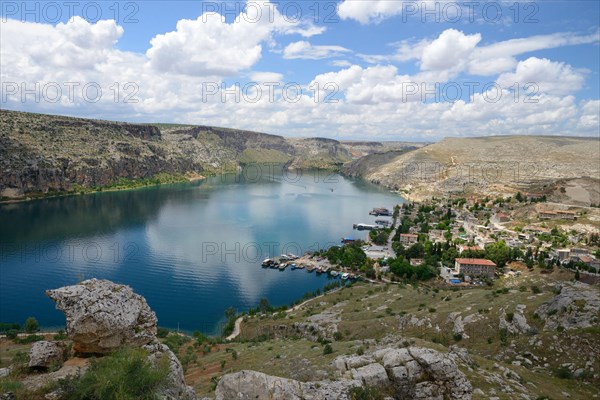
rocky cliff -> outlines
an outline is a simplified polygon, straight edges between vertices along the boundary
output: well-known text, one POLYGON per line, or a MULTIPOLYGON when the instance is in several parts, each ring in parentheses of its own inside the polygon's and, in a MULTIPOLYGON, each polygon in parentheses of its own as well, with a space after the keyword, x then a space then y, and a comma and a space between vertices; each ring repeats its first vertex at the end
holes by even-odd
POLYGON ((131 124, 0 110, 0 198, 10 199, 55 193, 64 193, 131 183, 147 180, 153 182, 181 180, 202 175, 234 171, 244 164, 256 162, 275 163, 295 163, 302 168, 333 168, 350 159, 348 151, 338 141, 317 139, 291 140, 278 136, 254 132, 204 126, 178 126, 159 124, 131 124))

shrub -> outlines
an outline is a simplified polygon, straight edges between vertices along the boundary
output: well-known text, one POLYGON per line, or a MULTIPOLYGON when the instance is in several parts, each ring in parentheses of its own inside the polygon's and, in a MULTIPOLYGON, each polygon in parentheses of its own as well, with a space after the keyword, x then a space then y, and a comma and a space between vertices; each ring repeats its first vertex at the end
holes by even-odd
POLYGON ((458 341, 462 340, 463 337, 462 334, 458 333, 455 333, 453 336, 454 340, 458 342, 458 341))
POLYGON ((18 344, 28 344, 43 340, 44 340, 44 337, 39 335, 29 335, 21 338, 17 338, 13 339, 14 342, 18 344))
POLYGON ((142 349, 124 349, 99 359, 92 359, 88 370, 79 380, 75 377, 65 379, 60 382, 60 387, 64 393, 63 398, 67 400, 94 400, 109 399, 132 400, 156 400, 156 391, 166 383, 169 372, 169 357, 162 357, 154 366, 147 358, 147 352, 142 349))
POLYGON ((27 333, 31 333, 35 332, 39 330, 39 324, 37 320, 33 317, 30 317, 25 321, 24 328, 27 333))
POLYGON ((513 312, 509 312, 507 313, 506 314, 506 318, 505 318, 507 322, 512 322, 514 319, 514 314, 513 312))
POLYGON ((541 293, 541 289, 537 286, 531 286, 531 291, 535 294, 537 294, 541 293))
POLYGON ((323 349, 323 355, 327 355, 333 353, 333 350, 330 344, 326 343, 323 349))
POLYGON ((173 353, 178 354, 179 350, 183 344, 188 343, 191 339, 187 336, 185 336, 177 334, 171 334, 164 340, 164 344, 168 346, 173 353))
POLYGON ((19 331, 14 329, 13 329, 6 331, 6 335, 9 339, 13 340, 17 338, 19 331))
POLYGON ((555 374, 558 378, 563 379, 571 379, 572 377, 572 372, 566 367, 562 367, 562 366, 555 370, 555 374))
POLYGON ((333 335, 334 340, 336 341, 340 341, 342 338, 342 333, 338 331, 336 331, 333 335))
POLYGON ((369 386, 364 386, 360 387, 355 387, 350 390, 350 398, 353 400, 382 400, 385 398, 378 388, 373 387, 369 386))
POLYGON ((165 328, 159 327, 157 329, 157 337, 160 338, 165 338, 168 336, 169 332, 169 330, 165 328))

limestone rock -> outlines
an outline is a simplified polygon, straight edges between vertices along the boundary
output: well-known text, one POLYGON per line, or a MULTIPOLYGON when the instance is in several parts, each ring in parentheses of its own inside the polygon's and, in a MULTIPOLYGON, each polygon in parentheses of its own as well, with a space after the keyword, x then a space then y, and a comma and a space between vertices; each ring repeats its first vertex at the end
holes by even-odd
POLYGON ((107 280, 90 279, 75 285, 47 291, 46 294, 56 302, 56 307, 65 313, 67 321, 67 333, 74 342, 74 351, 84 353, 108 353, 123 346, 142 346, 148 344, 155 338, 157 322, 156 315, 150 308, 143 297, 134 293, 130 287, 113 283, 107 280))
POLYGON ((377 363, 367 365, 352 371, 354 379, 361 381, 367 386, 382 386, 388 383, 389 381, 386 370, 381 364, 377 363))
POLYGON ((165 400, 192 400, 196 399, 195 393, 193 389, 185 384, 183 368, 180 362, 174 353, 165 345, 157 341, 142 347, 148 351, 148 359, 153 363, 155 363, 163 357, 168 357, 170 365, 169 384, 157 394, 165 400))
POLYGON ((295 380, 271 376, 260 372, 244 370, 236 373, 224 375, 219 382, 216 389, 216 400, 224 400, 237 399, 242 400, 249 399, 310 400, 337 399, 342 400, 349 399, 348 392, 352 387, 360 386, 360 382, 356 381, 338 381, 334 382, 328 381, 303 383, 295 380))
POLYGON ((567 330, 573 329, 586 328, 597 326, 600 322, 598 319, 600 314, 600 292, 595 288, 582 282, 565 282, 556 288, 561 292, 551 300, 538 308, 536 312, 545 322, 544 330, 554 330, 560 326, 567 330))
POLYGON ((29 353, 29 361, 28 366, 31 368, 48 368, 52 363, 60 364, 64 361, 66 354, 66 347, 63 342, 55 341, 40 341, 33 343, 29 353))
POLYGON ((506 329, 508 333, 517 334, 526 334, 531 332, 532 330, 531 326, 527 322, 526 318, 524 315, 525 305, 519 303, 515 308, 512 318, 512 320, 508 320, 507 314, 505 309, 503 309, 499 318, 499 329, 506 329))

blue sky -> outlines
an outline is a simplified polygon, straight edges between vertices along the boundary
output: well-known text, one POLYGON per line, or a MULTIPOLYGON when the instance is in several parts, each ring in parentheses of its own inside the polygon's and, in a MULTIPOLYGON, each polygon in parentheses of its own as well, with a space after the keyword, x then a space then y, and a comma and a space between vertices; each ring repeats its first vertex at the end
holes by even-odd
POLYGON ((171 122, 225 126, 257 130, 288 136, 324 136, 342 139, 404 140, 436 140, 446 136, 476 136, 510 134, 599 135, 600 3, 596 1, 478 2, 373 0, 285 1, 273 3, 250 1, 232 2, 173 1, 115 2, 78 2, 69 8, 68 2, 2 2, 0 26, 1 107, 9 109, 138 122, 171 122), (238 83, 243 91, 238 102, 232 92, 223 98, 224 89, 234 90, 238 83), (301 96, 282 94, 283 86, 301 89, 301 96))

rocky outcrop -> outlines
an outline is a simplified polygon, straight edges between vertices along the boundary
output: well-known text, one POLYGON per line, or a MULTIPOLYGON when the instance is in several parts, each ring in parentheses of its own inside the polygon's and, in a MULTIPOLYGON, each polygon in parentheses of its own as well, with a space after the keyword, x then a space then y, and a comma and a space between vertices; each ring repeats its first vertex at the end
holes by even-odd
POLYGON ((184 378, 183 368, 180 362, 172 351, 165 345, 155 340, 154 342, 143 347, 144 349, 148 351, 148 358, 153 364, 156 363, 164 357, 168 357, 170 366, 169 379, 168 385, 165 386, 158 394, 164 400, 193 400, 196 398, 194 390, 190 387, 186 385, 184 378))
POLYGON ((124 346, 132 346, 139 347, 147 344, 155 340, 157 329, 157 321, 155 313, 151 310, 143 297, 134 293, 130 287, 113 283, 107 280, 92 279, 81 282, 80 284, 47 291, 46 294, 56 302, 56 307, 65 313, 67 321, 67 333, 74 342, 73 351, 83 353, 99 353, 106 354, 124 346))
POLYGON ((499 329, 505 330, 509 333, 514 334, 530 334, 536 331, 532 329, 532 328, 528 323, 524 313, 526 306, 522 304, 520 304, 515 307, 515 311, 511 313, 507 313, 506 309, 502 309, 499 319, 499 329))
POLYGON ((389 387, 395 392, 398 398, 423 399, 471 399, 472 387, 466 376, 458 369, 455 359, 471 359, 462 351, 460 357, 444 354, 431 349, 413 347, 396 349, 391 347, 375 351, 372 355, 359 357, 351 356, 341 356, 335 359, 334 364, 343 377, 350 377, 360 380, 364 385, 389 387))
POLYGON ((559 326, 567 330, 573 329, 586 328, 597 326, 600 322, 600 293, 595 287, 579 282, 566 282, 556 286, 556 292, 561 291, 553 299, 542 305, 536 310, 536 314, 545 321, 544 330, 553 330, 558 328, 559 326))
MULTIPOLYGON (((154 364, 165 357, 169 360, 170 370, 167 383, 157 394, 161 400, 196 400, 195 391, 185 384, 182 365, 173 352, 166 346, 160 343, 156 336, 157 318, 143 297, 133 292, 130 287, 103 280, 92 279, 81 282, 80 284, 47 291, 47 295, 57 302, 57 308, 65 313, 67 320, 67 333, 74 343, 74 350, 83 353, 108 353, 126 346, 141 347, 148 352, 148 360, 154 364)), ((54 375, 63 377, 74 372, 64 367, 54 375)), ((41 350, 50 345, 40 345, 41 350)), ((53 378, 50 373, 45 377, 53 378)))
POLYGON ((64 343, 59 341, 38 341, 33 344, 29 352, 29 361, 28 366, 31 368, 47 368, 53 365, 60 365, 66 359, 66 347, 64 343))
POLYGON ((341 381, 300 382, 295 380, 271 376, 260 372, 243 370, 239 372, 225 375, 220 379, 216 389, 216 400, 224 400, 237 399, 241 400, 260 399, 303 400, 315 400, 334 399, 345 400, 350 398, 348 392, 353 387, 360 386, 360 382, 351 380, 341 381))
POLYGON ((224 375, 219 382, 216 389, 216 400, 237 399, 285 399, 294 400, 307 399, 349 399, 351 389, 358 386, 368 386, 382 389, 386 392, 393 392, 398 399, 444 399, 467 400, 471 398, 472 386, 466 377, 458 368, 455 359, 471 361, 465 349, 453 351, 453 355, 444 354, 430 349, 414 347, 408 348, 385 348, 366 355, 341 355, 333 361, 339 379, 334 381, 302 382, 291 379, 276 377, 253 371, 245 371, 224 375))

